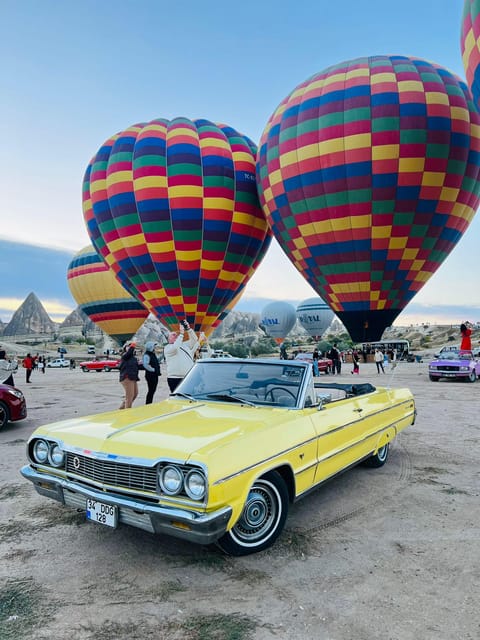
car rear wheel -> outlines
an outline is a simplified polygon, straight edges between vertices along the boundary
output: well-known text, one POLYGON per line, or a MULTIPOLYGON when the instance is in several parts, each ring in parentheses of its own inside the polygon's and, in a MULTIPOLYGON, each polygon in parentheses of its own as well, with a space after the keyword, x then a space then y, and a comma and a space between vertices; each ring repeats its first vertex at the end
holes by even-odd
POLYGON ((105 365, 104 370, 105 372, 109 372, 110 371, 110 367, 106 366, 105 365))
POLYGON ((378 449, 376 453, 372 455, 363 462, 364 466, 371 468, 378 468, 383 466, 386 462, 388 458, 389 452, 389 443, 378 449))
POLYGON ((287 516, 289 503, 288 492, 285 482, 278 472, 273 471, 256 480, 250 490, 241 515, 234 527, 218 540, 217 544, 225 552, 234 556, 242 556, 261 551, 271 546, 282 532, 287 516))
POLYGON ((7 425, 8 422, 10 418, 10 414, 8 406, 4 403, 5 402, 0 401, 0 430, 7 425))

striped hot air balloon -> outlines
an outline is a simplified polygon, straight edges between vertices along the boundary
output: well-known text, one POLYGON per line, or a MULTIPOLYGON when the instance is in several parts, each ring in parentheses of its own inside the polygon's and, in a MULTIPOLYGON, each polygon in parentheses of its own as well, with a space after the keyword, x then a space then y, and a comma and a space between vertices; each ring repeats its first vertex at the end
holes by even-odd
POLYGON ((466 85, 456 76, 436 64, 402 56, 376 56, 353 60, 329 68, 301 84, 283 101, 267 123, 260 144, 257 166, 257 179, 262 206, 276 238, 295 266, 344 324, 355 342, 377 340, 443 262, 466 230, 479 204, 480 137, 479 118, 466 85))
POLYGON ((133 337, 148 316, 148 311, 120 285, 113 272, 103 261, 92 246, 87 246, 77 253, 67 267, 67 282, 72 295, 79 307, 91 320, 120 345, 133 337))
POLYGON ((461 52, 466 75, 467 83, 472 93, 477 108, 480 108, 480 0, 465 0, 464 5, 461 27, 461 52))
POLYGON ((135 125, 109 139, 98 151, 87 168, 84 180, 84 216, 93 245, 128 291, 159 319, 171 328, 177 327, 179 320, 186 318, 193 328, 208 335, 253 274, 269 246, 271 234, 258 200, 255 176, 255 144, 229 126, 206 121, 177 118, 171 121, 160 119, 148 123, 135 125))

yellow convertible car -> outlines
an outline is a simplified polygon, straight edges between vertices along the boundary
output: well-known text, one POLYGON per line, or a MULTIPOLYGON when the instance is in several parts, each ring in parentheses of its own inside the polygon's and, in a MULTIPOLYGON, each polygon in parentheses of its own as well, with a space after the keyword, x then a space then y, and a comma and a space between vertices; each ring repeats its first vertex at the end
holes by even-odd
POLYGON ((415 400, 408 389, 376 388, 370 384, 315 383, 310 364, 299 361, 223 359, 199 360, 172 396, 162 402, 131 409, 71 419, 38 428, 32 435, 27 446, 28 464, 20 472, 33 483, 38 493, 72 508, 85 510, 87 519, 111 527, 126 524, 154 533, 167 534, 202 544, 216 543, 228 554, 243 555, 260 551, 272 545, 283 529, 290 504, 341 472, 361 462, 371 467, 381 467, 387 460, 390 443, 397 433, 415 421, 415 400))

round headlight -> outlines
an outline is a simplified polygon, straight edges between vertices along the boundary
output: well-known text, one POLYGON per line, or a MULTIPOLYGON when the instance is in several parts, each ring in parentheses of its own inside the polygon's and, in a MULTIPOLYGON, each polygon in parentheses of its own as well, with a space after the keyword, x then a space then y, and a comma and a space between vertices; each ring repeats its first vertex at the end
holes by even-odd
POLYGON ((43 440, 37 440, 33 447, 33 456, 36 462, 43 464, 43 463, 47 462, 49 451, 49 447, 47 442, 43 440))
POLYGON ((204 498, 206 491, 206 480, 204 476, 201 472, 195 470, 189 472, 186 478, 185 485, 185 490, 187 494, 191 499, 196 500, 201 500, 204 498))
POLYGON ((167 466, 161 471, 159 480, 160 482, 160 486, 163 492, 169 495, 174 495, 179 494, 183 487, 183 475, 180 469, 174 466, 170 465, 167 466))
POLYGON ((60 447, 58 444, 54 444, 50 450, 49 456, 49 460, 52 465, 56 467, 60 467, 64 465, 65 457, 64 451, 60 447))

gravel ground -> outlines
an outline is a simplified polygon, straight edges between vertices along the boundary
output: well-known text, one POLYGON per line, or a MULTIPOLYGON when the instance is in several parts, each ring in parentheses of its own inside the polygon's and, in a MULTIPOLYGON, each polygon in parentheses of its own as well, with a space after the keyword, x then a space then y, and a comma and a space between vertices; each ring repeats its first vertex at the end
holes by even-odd
MULTIPOLYGON (((429 382, 426 363, 399 363, 394 372, 378 375, 373 364, 361 364, 360 381, 413 389, 419 414, 415 425, 406 429, 394 443, 388 464, 378 470, 357 467, 322 487, 291 508, 284 533, 274 547, 262 553, 239 559, 226 557, 214 547, 201 547, 123 526, 116 531, 86 522, 83 516, 37 495, 30 483, 23 479, 18 471, 25 462, 25 444, 32 431, 41 424, 65 418, 118 408, 122 392, 117 373, 83 373, 78 370, 47 370, 46 374, 34 373, 30 387, 23 384, 23 370, 17 375, 16 384, 26 392, 29 418, 0 431, 0 639, 134 640, 139 639, 290 640, 314 638, 325 640, 477 640, 480 636, 478 597, 480 590, 479 426, 480 382, 472 384, 452 381, 429 382)), ((162 376, 156 400, 167 396, 166 377, 162 376)), ((147 386, 142 379, 138 404, 143 404, 147 386)), ((337 381, 351 381, 350 364, 337 381)))

